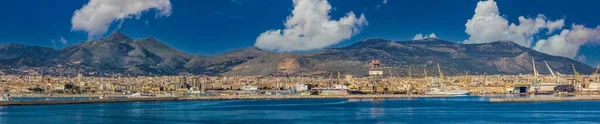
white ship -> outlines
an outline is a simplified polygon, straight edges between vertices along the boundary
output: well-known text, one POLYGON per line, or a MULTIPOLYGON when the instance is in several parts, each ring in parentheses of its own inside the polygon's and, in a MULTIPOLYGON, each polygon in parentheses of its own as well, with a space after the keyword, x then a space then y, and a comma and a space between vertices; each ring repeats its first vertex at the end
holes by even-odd
POLYGON ((425 94, 432 95, 469 95, 470 93, 470 91, 457 89, 452 89, 448 90, 436 88, 431 88, 431 89, 425 92, 425 94))
POLYGON ((152 94, 146 93, 133 93, 135 94, 128 95, 127 98, 148 98, 155 97, 157 96, 152 94))
POLYGON ((242 85, 241 90, 248 91, 255 91, 259 89, 257 88, 259 87, 255 86, 245 85, 247 86, 243 86, 242 85))

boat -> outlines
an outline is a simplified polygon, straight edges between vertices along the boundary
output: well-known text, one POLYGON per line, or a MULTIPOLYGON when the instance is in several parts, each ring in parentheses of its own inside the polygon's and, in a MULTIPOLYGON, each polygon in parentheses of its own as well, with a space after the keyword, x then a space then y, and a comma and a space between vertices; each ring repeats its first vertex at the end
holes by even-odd
POLYGON ((458 89, 450 89, 448 90, 436 88, 431 88, 431 89, 425 92, 425 94, 432 95, 469 95, 470 93, 470 91, 458 89))
POLYGON ((10 93, 5 93, 1 96, 3 97, 0 97, 0 101, 12 101, 13 100, 11 96, 10 97, 10 93))
POLYGON ((258 87, 254 86, 246 85, 247 86, 243 86, 239 89, 246 91, 254 91, 258 90, 258 87))
POLYGON ((146 98, 155 97, 157 96, 149 93, 133 93, 135 94, 128 95, 127 98, 146 98))

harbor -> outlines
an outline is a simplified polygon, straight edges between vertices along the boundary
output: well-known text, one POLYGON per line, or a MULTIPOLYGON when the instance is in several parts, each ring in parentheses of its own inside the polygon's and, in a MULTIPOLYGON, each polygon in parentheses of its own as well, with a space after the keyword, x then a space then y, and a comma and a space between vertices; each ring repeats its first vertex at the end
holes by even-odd
POLYGON ((519 98, 490 98, 490 102, 500 103, 507 102, 556 102, 575 101, 598 101, 600 100, 600 96, 576 96, 572 97, 539 97, 519 98))
POLYGON ((165 101, 179 101, 202 100, 244 100, 255 99, 259 100, 272 99, 372 99, 395 98, 421 98, 454 97, 450 95, 356 95, 334 96, 326 96, 308 95, 304 96, 300 95, 277 95, 275 96, 206 96, 184 97, 159 97, 137 98, 118 98, 96 99, 70 100, 41 100, 5 101, 0 101, 0 106, 7 106, 30 105, 44 105, 67 104, 79 104, 102 103, 129 102, 142 102, 165 101))

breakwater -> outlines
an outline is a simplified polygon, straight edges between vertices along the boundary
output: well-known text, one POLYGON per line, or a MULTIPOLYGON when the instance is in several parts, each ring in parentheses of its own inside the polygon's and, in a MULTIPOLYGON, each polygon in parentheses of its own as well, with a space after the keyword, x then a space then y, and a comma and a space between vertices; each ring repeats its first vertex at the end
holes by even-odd
POLYGON ((306 95, 308 96, 296 95, 285 95, 263 96, 208 96, 186 97, 163 97, 141 98, 125 98, 103 99, 77 100, 47 100, 25 101, 6 101, 0 102, 0 106, 6 106, 29 105, 43 105, 66 104, 75 104, 98 103, 103 103, 126 102, 138 102, 161 101, 166 101, 189 100, 235 100, 258 99, 334 99, 338 98, 343 99, 355 99, 378 98, 411 98, 434 97, 454 97, 451 95, 413 95, 400 94, 396 95, 348 95, 328 96, 306 95))
POLYGON ((526 98, 490 98, 490 102, 544 102, 563 101, 589 101, 600 100, 600 97, 596 96, 578 96, 576 97, 544 97, 526 98))
POLYGON ((100 99, 80 100, 44 100, 24 101, 4 101, 0 102, 0 106, 7 106, 26 105, 43 105, 64 104, 75 104, 96 103, 104 103, 125 102, 134 102, 155 101, 167 101, 178 100, 179 97, 157 97, 155 98, 130 98, 110 99, 100 99))

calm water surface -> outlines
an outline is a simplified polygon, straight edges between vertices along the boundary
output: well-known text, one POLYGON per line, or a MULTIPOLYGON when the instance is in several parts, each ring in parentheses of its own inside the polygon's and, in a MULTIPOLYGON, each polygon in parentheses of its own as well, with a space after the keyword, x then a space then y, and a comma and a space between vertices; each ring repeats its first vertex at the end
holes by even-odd
POLYGON ((490 103, 488 97, 466 96, 465 97, 445 98, 386 99, 298 99, 276 100, 232 100, 210 101, 173 101, 89 104, 30 106, 9 106, 0 108, 0 124, 50 124, 73 123, 86 124, 119 123, 133 124, 138 123, 148 124, 177 123, 310 123, 427 123, 435 122, 454 123, 496 123, 500 122, 509 123, 595 123, 600 122, 600 102, 594 101, 560 102, 512 103, 490 103))

